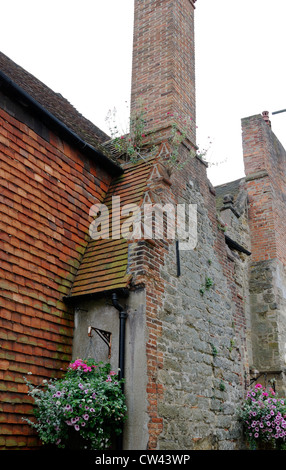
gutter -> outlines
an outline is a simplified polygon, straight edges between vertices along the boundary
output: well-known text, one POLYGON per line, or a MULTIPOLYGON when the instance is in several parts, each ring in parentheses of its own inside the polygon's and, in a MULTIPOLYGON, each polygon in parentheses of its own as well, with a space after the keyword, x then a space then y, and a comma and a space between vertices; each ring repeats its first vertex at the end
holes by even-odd
POLYGON ((120 288, 115 291, 113 289, 108 290, 104 290, 97 292, 88 294, 74 295, 70 294, 72 295, 63 296, 63 301, 67 304, 72 304, 86 300, 100 299, 104 296, 109 296, 111 291, 112 293, 116 292, 119 296, 126 297, 128 296, 129 292, 130 291, 126 288, 120 288))
POLYGON ((122 174, 123 172, 122 168, 101 152, 96 149, 86 142, 61 121, 48 111, 33 98, 1 71, 0 72, 0 87, 6 92, 28 107, 38 115, 42 119, 44 123, 60 131, 62 136, 75 146, 79 150, 83 152, 90 157, 100 166, 108 170, 112 176, 116 176, 122 174))

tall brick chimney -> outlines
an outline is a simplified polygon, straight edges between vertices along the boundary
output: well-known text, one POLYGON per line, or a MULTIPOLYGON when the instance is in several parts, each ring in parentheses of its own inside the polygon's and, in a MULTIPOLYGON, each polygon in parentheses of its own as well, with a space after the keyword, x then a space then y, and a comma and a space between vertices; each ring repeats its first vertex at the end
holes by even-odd
POLYGON ((133 55, 131 101, 131 112, 133 116, 138 112, 139 106, 143 103, 147 125, 147 131, 161 130, 160 137, 167 136, 174 121, 180 126, 184 125, 184 121, 190 122, 188 133, 188 138, 191 144, 196 145, 196 127, 195 123, 196 111, 195 84, 194 7, 195 0, 135 0, 134 17, 133 55))
POLYGON ((268 373, 267 379, 275 378, 278 386, 282 393, 286 393, 285 358, 286 332, 286 228, 286 151, 273 132, 269 123, 269 116, 267 112, 242 119, 242 131, 245 174, 245 181, 249 202, 248 211, 251 240, 251 261, 249 267, 249 301, 250 305, 253 367, 261 372, 268 373))

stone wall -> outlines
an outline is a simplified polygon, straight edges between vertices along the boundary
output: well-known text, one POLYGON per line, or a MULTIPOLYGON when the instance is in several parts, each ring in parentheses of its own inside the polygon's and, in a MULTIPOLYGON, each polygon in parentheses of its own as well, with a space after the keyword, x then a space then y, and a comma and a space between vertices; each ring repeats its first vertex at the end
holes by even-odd
POLYGON ((240 429, 235 417, 237 407, 244 394, 247 379, 246 322, 244 309, 240 310, 236 296, 243 297, 247 275, 247 260, 242 258, 236 253, 231 253, 224 241, 224 233, 217 229, 214 192, 204 175, 203 163, 195 161, 188 181, 181 196, 180 201, 197 204, 198 222, 198 243, 194 250, 180 252, 181 275, 177 277, 175 245, 171 245, 165 257, 165 262, 160 272, 165 286, 162 306, 158 310, 157 316, 161 324, 161 333, 158 339, 158 349, 163 355, 163 361, 157 376, 158 383, 163 386, 163 394, 158 399, 158 414, 163 420, 162 432, 158 437, 157 447, 162 449, 235 449, 239 445, 240 429), (243 324, 238 322, 239 315, 244 318, 243 324), (226 276, 226 265, 231 275, 226 276))
POLYGON ((250 269, 250 284, 249 282, 251 304, 252 324, 253 368, 259 371, 261 375, 267 374, 267 381, 274 378, 278 381, 277 385, 281 392, 285 392, 284 372, 285 368, 285 337, 286 286, 285 266, 277 260, 269 260, 251 264, 250 269))

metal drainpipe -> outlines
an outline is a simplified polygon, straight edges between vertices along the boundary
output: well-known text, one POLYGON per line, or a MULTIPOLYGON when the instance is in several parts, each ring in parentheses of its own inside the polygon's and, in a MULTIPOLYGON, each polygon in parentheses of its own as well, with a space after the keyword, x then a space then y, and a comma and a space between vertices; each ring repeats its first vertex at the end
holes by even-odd
MULTIPOLYGON (((113 305, 119 312, 120 325, 119 334, 119 379, 123 379, 124 377, 125 352, 125 327, 127 315, 127 313, 121 305, 119 304, 116 293, 112 293, 112 301, 113 305)), ((122 389, 124 392, 124 384, 122 384, 122 389)))
MULTIPOLYGON (((124 309, 118 302, 117 295, 116 293, 112 293, 112 301, 113 305, 119 312, 120 325, 119 332, 119 375, 118 373, 119 379, 123 379, 124 377, 125 352, 125 328, 127 313, 124 309)), ((120 451, 123 449, 123 428, 122 433, 118 436, 117 441, 117 445, 120 451)), ((124 383, 120 385, 124 394, 124 383)))

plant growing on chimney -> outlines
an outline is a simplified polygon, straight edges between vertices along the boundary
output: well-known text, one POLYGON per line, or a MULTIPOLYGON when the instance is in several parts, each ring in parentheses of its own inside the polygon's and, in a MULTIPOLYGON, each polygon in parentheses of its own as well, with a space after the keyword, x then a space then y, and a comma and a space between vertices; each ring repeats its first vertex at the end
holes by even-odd
POLYGON ((109 143, 109 148, 114 155, 118 158, 135 163, 141 159, 146 160, 146 159, 156 155, 158 148, 145 133, 146 124, 145 117, 145 111, 143 105, 141 105, 139 113, 133 116, 131 115, 129 119, 129 125, 127 130, 119 129, 116 116, 117 112, 114 107, 113 111, 109 110, 106 119, 108 123, 111 140, 109 143))
MULTIPOLYGON (((134 115, 130 115, 128 130, 122 131, 117 124, 116 109, 110 110, 106 118, 108 123, 111 140, 108 143, 109 149, 117 158, 135 163, 142 159, 144 160, 149 159, 157 155, 159 148, 155 141, 155 135, 160 131, 160 127, 150 131, 147 130, 147 122, 145 117, 147 109, 142 102, 138 107, 139 111, 134 115)), ((182 143, 187 140, 188 135, 193 123, 191 118, 183 118, 176 114, 167 113, 163 118, 167 118, 170 123, 170 133, 168 140, 169 154, 162 156, 162 160, 170 176, 174 170, 183 168, 190 158, 198 157, 205 161, 207 150, 195 150, 191 145, 188 151, 189 158, 184 158, 184 161, 180 161, 180 148, 182 143)))

